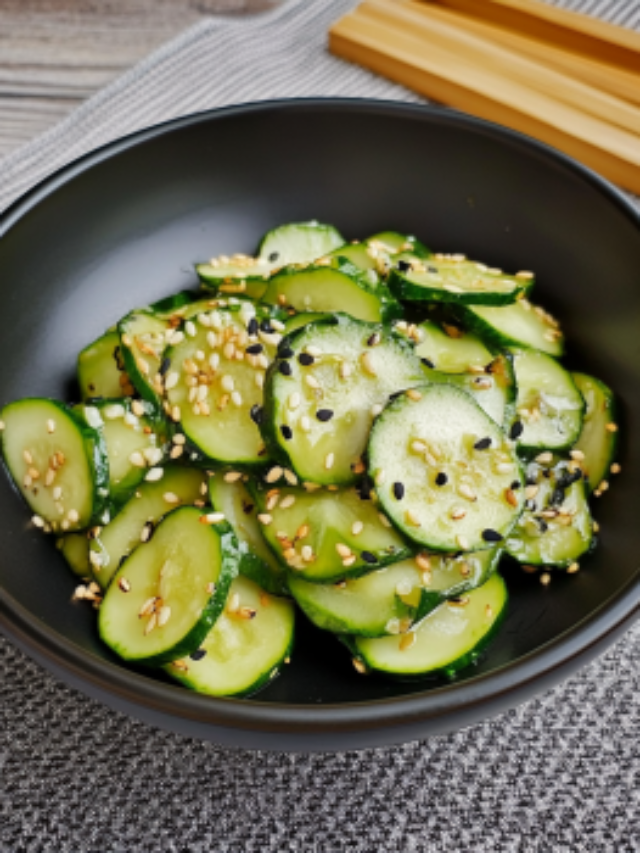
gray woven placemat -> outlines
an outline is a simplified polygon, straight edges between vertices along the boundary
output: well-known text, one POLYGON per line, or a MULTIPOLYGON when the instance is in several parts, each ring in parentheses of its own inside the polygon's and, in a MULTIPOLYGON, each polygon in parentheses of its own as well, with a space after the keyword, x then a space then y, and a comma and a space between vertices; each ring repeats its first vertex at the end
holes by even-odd
MULTIPOLYGON (((640 626, 631 631, 603 657, 563 685, 512 712, 458 733, 400 747, 354 753, 307 756, 234 751, 154 730, 115 713, 63 686, 0 637, 0 850, 88 853, 143 851, 329 851, 518 851, 522 852, 640 851, 640 626)), ((0 209, 46 174, 88 150, 130 131, 179 115, 224 104, 292 95, 344 95, 421 100, 403 89, 328 56, 324 48, 327 26, 354 4, 352 0, 297 0, 268 15, 240 21, 208 21, 184 33, 90 100, 59 125, 0 162, 0 209)), ((555 4, 587 12, 630 27, 640 28, 640 0, 566 0, 555 4)))

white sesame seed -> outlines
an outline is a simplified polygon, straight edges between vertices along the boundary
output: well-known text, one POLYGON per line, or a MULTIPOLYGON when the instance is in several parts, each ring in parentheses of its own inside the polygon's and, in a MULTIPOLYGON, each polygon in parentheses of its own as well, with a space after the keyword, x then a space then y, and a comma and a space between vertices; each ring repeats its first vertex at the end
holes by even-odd
POLYGON ((408 579, 403 579, 396 585, 395 590, 397 595, 402 596, 406 596, 410 594, 413 587, 411 583, 408 579))
POLYGON ((30 465, 33 464, 33 459, 32 455, 27 449, 23 450, 23 457, 25 462, 30 465))
POLYGON ((171 610, 170 606, 166 605, 160 608, 157 615, 157 621, 158 627, 162 627, 169 621, 171 614, 171 610))
POLYGON ((349 567, 355 563, 357 558, 355 554, 351 554, 350 556, 346 557, 342 560, 342 565, 345 567, 349 567))
POLYGON ((167 376, 165 380, 165 389, 168 390, 176 386, 179 380, 179 375, 176 371, 171 371, 167 376))
POLYGON ((135 451, 129 455, 129 461, 133 466, 142 468, 146 467, 146 462, 141 452, 135 451))
POLYGON ((176 405, 172 407, 171 412, 171 417, 173 421, 177 422, 181 420, 181 410, 179 406, 176 405))
POLYGON ((496 465, 496 473, 510 473, 513 469, 513 464, 506 462, 501 462, 496 465))
POLYGON ((456 536, 456 541, 459 547, 463 550, 468 550, 469 546, 469 542, 468 542, 467 538, 462 535, 456 536))
POLYGON ((267 513, 260 513, 257 517, 261 524, 266 526, 270 524, 273 520, 271 515, 267 513))
POLYGON ((215 512, 213 513, 209 513, 200 517, 199 522, 209 524, 217 524, 225 520, 225 515, 220 512, 215 512))
POLYGON ((342 362, 339 369, 340 377, 343 379, 347 379, 352 373, 352 369, 351 365, 347 362, 342 362))
POLYGON ((415 561, 418 568, 422 571, 430 571, 431 567, 430 559, 426 554, 420 553, 415 557, 415 561))
POLYGON ((265 478, 266 483, 271 483, 275 482, 282 477, 283 473, 283 469, 278 466, 274 466, 268 473, 265 478))
POLYGON ((185 333, 191 338, 195 337, 197 333, 197 329, 194 323, 189 319, 185 324, 184 329, 185 333))
POLYGON ((6 426, 5 422, 0 420, 0 431, 3 431, 6 427, 6 426))
POLYGON ((540 464, 548 464, 552 462, 553 458, 553 454, 550 452, 544 452, 535 457, 535 461, 540 464))
POLYGON ((163 500, 167 503, 171 504, 175 504, 179 502, 179 497, 174 494, 175 493, 169 492, 163 493, 163 500))
POLYGON ((352 550, 346 545, 342 543, 338 543, 335 547, 338 554, 341 558, 349 558, 352 554, 352 550))
POLYGON ((45 486, 51 486, 56 478, 56 473, 57 473, 55 469, 49 468, 46 473, 45 478, 45 486))
POLYGON ((47 432, 50 434, 54 433, 56 428, 56 422, 52 419, 48 419, 46 424, 47 428, 47 432))
POLYGON ((240 597, 238 593, 234 593, 230 598, 226 608, 228 612, 232 614, 238 612, 240 605, 240 597))
POLYGON ((469 485, 463 483, 459 485, 458 491, 459 495, 471 501, 476 501, 477 499, 476 493, 474 491, 469 485))
POLYGON ((376 417, 382 412, 383 408, 384 407, 380 404, 374 404, 371 408, 370 412, 372 416, 372 417, 376 417))
POLYGON ((294 505, 296 501, 295 495, 286 495, 280 503, 280 509, 286 509, 294 505))
POLYGON ((155 467, 151 468, 145 476, 145 480, 150 482, 154 482, 158 481, 163 477, 164 471, 162 468, 155 467))
POLYGON ((243 399, 241 393, 238 391, 233 391, 231 395, 231 401, 236 407, 240 407, 243 403, 243 399))
POLYGON ((300 426, 303 432, 310 432, 312 427, 312 422, 308 416, 305 415, 300 418, 300 426))
POLYGON ((224 391, 231 392, 234 390, 235 384, 233 378, 229 375, 224 375, 221 379, 221 386, 224 391))
POLYGON ((297 392, 293 392, 289 397, 288 402, 288 406, 291 411, 294 411, 300 405, 301 399, 301 395, 297 392))
POLYGON ((378 515, 379 519, 383 526, 387 528, 391 528, 393 526, 392 525, 389 519, 382 513, 378 513, 378 515))
POLYGON ((413 401, 418 401, 422 399, 422 394, 415 389, 409 389, 406 393, 407 397, 413 401))
POLYGON ((365 351, 361 356, 361 361, 364 372, 368 374, 373 377, 377 376, 373 362, 372 355, 370 351, 365 351))
POLYGON ((242 472, 231 471, 224 474, 224 481, 228 483, 236 482, 243 477, 242 472))
POLYGON ((38 528, 42 528, 45 526, 45 522, 43 518, 41 516, 37 515, 33 515, 31 520, 33 525, 38 528))
POLYGON ((305 382, 310 388, 315 389, 320 388, 320 384, 316 378, 310 374, 305 375, 305 382))
POLYGON ((314 558, 313 550, 311 546, 306 545, 301 548, 301 555, 304 562, 311 562, 314 558))
POLYGON ((285 479, 289 484, 294 486, 298 484, 298 479, 296 475, 291 471, 287 469, 284 469, 284 475, 285 479))
POLYGON ((324 466, 326 470, 330 470, 333 466, 335 459, 335 455, 332 451, 325 456, 324 466))
POLYGON ((364 525, 362 521, 357 520, 353 524, 351 528, 352 534, 357 536, 363 531, 364 525))
POLYGON ((254 380, 257 387, 261 389, 263 388, 265 380, 265 377, 263 373, 256 373, 255 376, 254 380))

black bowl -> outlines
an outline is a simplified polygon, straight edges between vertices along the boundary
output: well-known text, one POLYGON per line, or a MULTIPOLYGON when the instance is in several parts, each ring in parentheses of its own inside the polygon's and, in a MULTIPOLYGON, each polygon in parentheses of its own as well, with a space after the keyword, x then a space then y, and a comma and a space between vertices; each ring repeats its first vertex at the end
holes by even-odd
POLYGON ((194 694, 151 673, 125 667, 98 641, 93 609, 69 601, 75 583, 52 544, 29 527, 27 511, 5 477, 0 481, 0 625, 7 636, 63 680, 111 706, 168 729, 237 746, 303 750, 354 748, 399 742, 460 727, 515 704, 560 680, 596 655, 630 624, 640 604, 640 529, 635 481, 640 478, 640 452, 626 437, 640 431, 640 217, 620 193, 596 174, 545 146, 491 124, 437 109, 372 101, 312 100, 280 102, 224 109, 168 123, 107 146, 60 171, 15 204, 0 220, 0 292, 5 306, 0 348, 0 404, 29 394, 70 398, 77 351, 132 307, 195 284, 193 263, 219 252, 253 251, 260 234, 277 224, 314 218, 336 224, 345 235, 357 238, 388 227, 413 233, 441 251, 461 251, 506 269, 533 269, 539 274, 535 297, 561 318, 571 344, 567 364, 602 377, 621 396, 623 415, 623 472, 595 510, 602 529, 600 545, 578 575, 555 577, 549 589, 520 572, 507 573, 511 602, 507 622, 482 662, 451 683, 401 683, 357 676, 343 648, 332 638, 301 624, 297 651, 285 673, 254 700, 222 700, 194 694))

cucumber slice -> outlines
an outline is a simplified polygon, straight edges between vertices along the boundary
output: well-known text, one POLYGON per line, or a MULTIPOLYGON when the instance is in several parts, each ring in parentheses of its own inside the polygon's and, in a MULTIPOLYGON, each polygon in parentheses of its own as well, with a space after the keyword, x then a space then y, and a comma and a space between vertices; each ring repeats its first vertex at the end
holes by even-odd
POLYGON ((444 302, 457 304, 490 305, 495 306, 513 303, 527 293, 533 282, 531 274, 522 272, 512 276, 474 261, 469 261, 462 255, 451 255, 435 254, 424 260, 409 253, 401 253, 395 257, 389 276, 389 288, 398 299, 419 302, 444 302))
POLYGON ((400 396, 389 405, 373 425, 368 448, 369 473, 376 485, 376 491, 383 509, 400 530, 413 540, 432 550, 445 552, 478 550, 495 545, 508 534, 522 509, 522 473, 512 448, 502 431, 463 390, 448 384, 420 387, 400 396))
POLYGON ((617 408, 613 392, 600 380, 582 373, 573 373, 572 377, 585 402, 585 409, 582 430, 573 449, 585 455, 582 466, 588 473, 588 491, 596 490, 602 481, 607 479, 616 455, 618 441, 617 408))
POLYGON ((512 346, 536 349, 555 357, 562 356, 564 349, 564 337, 554 318, 540 307, 534 305, 524 298, 513 304, 499 307, 477 305, 456 307, 457 314, 461 321, 467 328, 489 342, 499 347, 512 346))
POLYGON ((522 563, 567 568, 591 548, 593 538, 592 521, 588 505, 582 471, 577 464, 560 463, 552 471, 534 463, 527 468, 527 504, 525 510, 507 540, 506 547, 509 554, 522 563))
POLYGON ((266 233, 262 239, 259 248, 259 257, 281 267, 290 264, 309 263, 325 255, 334 249, 345 244, 345 240, 333 226, 321 224, 315 221, 304 223, 298 223, 282 225, 266 233))
POLYGON ((376 234, 364 240, 366 244, 383 252, 391 254, 396 254, 402 252, 409 252, 420 258, 426 258, 431 256, 431 251, 419 240, 414 236, 392 231, 384 231, 376 234))
POLYGON ((349 488, 332 491, 314 491, 310 494, 300 487, 279 487, 268 491, 254 487, 253 493, 260 510, 258 517, 266 540, 285 565, 295 570, 295 574, 307 580, 320 583, 361 575, 374 569, 403 559, 411 553, 404 540, 382 519, 372 501, 361 497, 356 489, 349 488))
POLYGON ((195 469, 168 467, 153 469, 146 474, 147 478, 152 477, 156 479, 142 483, 134 495, 107 526, 93 530, 89 557, 94 578, 102 588, 106 589, 122 561, 143 541, 148 541, 161 518, 179 505, 199 503, 203 507, 207 489, 207 475, 195 469))
POLYGON ((216 309, 186 322, 179 342, 167 350, 166 358, 170 365, 165 377, 167 408, 191 443, 207 458, 226 463, 254 465, 266 460, 264 445, 257 423, 259 419, 257 413, 262 406, 265 371, 271 362, 282 337, 274 325, 283 330, 283 325, 273 318, 269 310, 245 301, 232 306, 216 309))
POLYGON ((192 656, 167 665, 166 672, 184 685, 201 693, 217 696, 246 696, 254 693, 276 677, 283 663, 287 663, 293 646, 295 614, 292 602, 271 596, 246 577, 236 577, 232 583, 227 605, 198 649, 192 656), (230 613, 229 604, 234 607, 230 613))
POLYGON ((508 595, 504 580, 496 572, 482 586, 465 594, 461 599, 447 601, 433 611, 414 628, 400 637, 387 637, 375 639, 357 637, 349 642, 360 671, 368 669, 405 679, 420 678, 438 675, 450 678, 475 662, 495 634, 505 615, 508 595))
POLYGON ((226 256, 213 258, 207 263, 196 265, 196 271, 202 283, 207 289, 211 289, 221 294, 241 294, 256 299, 261 299, 266 289, 266 284, 273 269, 282 265, 268 262, 266 258, 254 258, 244 255, 235 255, 230 258, 226 256))
POLYGON ((518 420, 511 433, 512 437, 518 439, 518 450, 526 454, 538 452, 542 450, 561 451, 569 449, 578 439, 582 426, 584 401, 571 376, 558 362, 546 354, 532 350, 513 350, 513 364, 518 388, 516 406, 518 420))
POLYGON ((171 327, 168 321, 155 314, 150 310, 134 310, 119 322, 118 329, 120 340, 120 350, 126 372, 139 395, 154 406, 159 411, 162 404, 162 355, 167 344, 166 333, 171 327))
POLYGON ((338 633, 373 637, 403 633, 446 599, 457 596, 484 583, 497 566, 500 556, 498 548, 472 554, 456 556, 422 554, 416 559, 407 559, 359 578, 345 580, 336 584, 318 584, 302 580, 297 574, 291 577, 289 583, 292 595, 310 620, 320 628, 338 633))
POLYGON ((481 370, 493 360, 493 354, 475 334, 464 332, 454 325, 446 325, 442 327, 431 321, 425 321, 418 328, 421 340, 416 346, 416 353, 427 365, 444 373, 462 373, 466 371, 481 370))
POLYGON ((292 467, 303 480, 324 484, 353 482, 355 478, 353 467, 360 463, 375 414, 385 405, 390 395, 424 380, 424 370, 409 344, 386 327, 363 323, 345 315, 335 315, 326 321, 310 324, 283 342, 277 359, 267 374, 263 433, 273 455, 292 467))
POLYGON ((167 437, 158 430, 162 425, 153 408, 148 402, 126 398, 94 401, 89 404, 79 404, 73 409, 86 419, 86 409, 91 408, 93 418, 96 411, 101 422, 100 426, 107 450, 109 470, 109 493, 114 504, 120 505, 126 501, 137 486, 144 478, 149 468, 159 465, 165 458, 167 437))
POLYGON ((89 559, 89 541, 85 532, 80 533, 72 533, 64 535, 57 540, 56 545, 64 557, 69 567, 74 574, 80 577, 90 578, 92 574, 89 559))
POLYGON ((507 429, 511 424, 515 413, 516 387, 513 369, 509 358, 504 355, 500 355, 491 362, 487 373, 474 375, 468 373, 458 374, 445 373, 430 369, 427 374, 428 380, 433 383, 447 383, 461 388, 471 395, 482 409, 498 424, 507 429))
POLYGON ((2 451, 5 463, 19 491, 35 515, 32 521, 46 532, 69 532, 108 520, 108 464, 105 446, 98 429, 100 419, 89 425, 62 404, 45 398, 26 398, 6 406, 0 414, 4 426, 2 434, 2 451))
POLYGON ((133 394, 134 390, 120 357, 120 339, 117 331, 113 330, 107 332, 80 352, 77 363, 77 372, 82 400, 96 397, 115 398, 133 394))
POLYGON ((362 272, 378 271, 378 265, 375 252, 365 243, 350 243, 342 246, 332 251, 327 257, 331 259, 334 265, 339 266, 346 262, 352 265, 362 272))
POLYGON ((193 653, 198 649, 215 623, 224 606, 231 583, 237 572, 239 557, 236 536, 225 521, 214 525, 201 523, 202 512, 196 508, 182 507, 171 512, 159 525, 151 541, 139 546, 117 572, 103 599, 99 612, 98 629, 102 640, 125 660, 152 665, 161 665, 193 653))
POLYGON ((284 334, 289 335, 298 329, 318 320, 325 320, 330 316, 325 312, 301 312, 294 314, 284 321, 284 334))
POLYGON ((227 483, 223 474, 219 473, 209 479, 209 492, 211 503, 214 509, 223 513, 238 537, 241 554, 240 573, 257 583, 265 590, 277 595, 287 593, 286 574, 264 539, 257 517, 258 511, 256 502, 239 479, 227 483))
POLYGON ((301 270, 294 267, 287 267, 271 278, 262 299, 268 304, 285 305, 303 312, 345 312, 358 319, 370 322, 387 322, 402 314, 401 308, 382 283, 373 288, 364 274, 350 263, 343 263, 338 266, 311 266, 301 270))

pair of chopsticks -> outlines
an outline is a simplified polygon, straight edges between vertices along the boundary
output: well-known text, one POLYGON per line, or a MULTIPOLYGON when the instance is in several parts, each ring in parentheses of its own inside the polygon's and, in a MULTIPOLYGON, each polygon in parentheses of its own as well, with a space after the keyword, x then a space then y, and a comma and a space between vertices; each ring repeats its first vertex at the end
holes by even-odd
POLYGON ((575 157, 631 191, 640 192, 640 34, 532 0, 367 0, 330 29, 330 50, 337 55, 371 69, 430 98, 531 135, 575 157))

